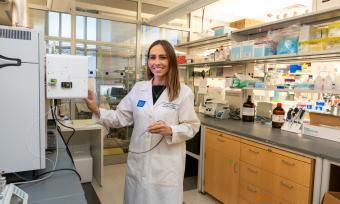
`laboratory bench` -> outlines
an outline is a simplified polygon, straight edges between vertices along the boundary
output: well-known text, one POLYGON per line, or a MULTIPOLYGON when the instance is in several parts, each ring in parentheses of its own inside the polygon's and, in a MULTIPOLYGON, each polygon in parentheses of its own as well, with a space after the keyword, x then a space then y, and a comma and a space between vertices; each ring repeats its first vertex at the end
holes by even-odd
MULTIPOLYGON (((45 180, 33 183, 25 184, 21 184, 17 186, 30 195, 29 196, 28 201, 29 204, 58 204, 62 203, 83 204, 87 203, 83 189, 80 182, 79 178, 75 172, 71 171, 58 171, 53 173, 50 177, 45 180)), ((68 168, 75 169, 70 157, 69 156, 66 151, 65 145, 62 142, 59 136, 57 136, 58 140, 58 159, 56 169, 68 168)), ((37 171, 38 174, 40 174, 47 171, 52 170, 52 162, 47 160, 45 169, 37 171)), ((56 151, 46 154, 46 158, 55 161, 56 155, 56 151)), ((59 133, 54 133, 57 135, 59 133)))
POLYGON ((340 182, 335 180, 339 180, 340 170, 340 143, 311 136, 301 135, 272 128, 271 126, 258 123, 245 122, 227 119, 216 119, 202 114, 198 114, 201 124, 200 150, 199 161, 198 188, 201 192, 208 193, 219 200, 225 203, 311 203, 315 204, 320 203, 325 192, 329 190, 335 190, 339 191, 340 186, 335 184, 340 182))

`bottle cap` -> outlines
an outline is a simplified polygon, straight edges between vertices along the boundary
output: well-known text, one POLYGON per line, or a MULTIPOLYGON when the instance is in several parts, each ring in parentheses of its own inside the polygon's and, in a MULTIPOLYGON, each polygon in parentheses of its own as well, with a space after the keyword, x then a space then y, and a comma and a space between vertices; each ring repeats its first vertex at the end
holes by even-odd
POLYGON ((281 108, 282 107, 282 103, 277 103, 277 107, 281 108))

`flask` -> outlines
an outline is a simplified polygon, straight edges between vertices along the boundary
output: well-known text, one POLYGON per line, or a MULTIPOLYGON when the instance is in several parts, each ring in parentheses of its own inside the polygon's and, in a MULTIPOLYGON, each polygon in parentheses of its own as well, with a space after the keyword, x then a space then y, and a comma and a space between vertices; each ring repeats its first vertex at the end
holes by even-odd
POLYGON ((254 122, 255 114, 255 107, 254 103, 251 102, 251 97, 249 94, 248 97, 247 101, 243 104, 242 113, 242 120, 246 122, 254 122))
POLYGON ((275 128, 281 128, 284 122, 285 111, 284 110, 281 103, 278 103, 276 108, 273 110, 272 117, 272 127, 275 128))

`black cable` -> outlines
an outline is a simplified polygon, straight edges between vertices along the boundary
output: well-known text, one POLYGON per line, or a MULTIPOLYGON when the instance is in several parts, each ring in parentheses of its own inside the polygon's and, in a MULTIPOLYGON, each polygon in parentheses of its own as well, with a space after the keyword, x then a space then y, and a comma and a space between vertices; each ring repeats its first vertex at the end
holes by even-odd
POLYGON ((55 104, 54 109, 54 113, 55 119, 58 123, 64 127, 72 130, 72 132, 67 141, 65 144, 68 145, 71 139, 74 135, 76 131, 73 127, 70 127, 65 125, 61 122, 59 120, 56 116, 55 112, 57 107, 55 104))
POLYGON ((61 137, 64 144, 65 144, 66 150, 67 152, 70 157, 73 164, 74 165, 75 165, 73 157, 71 153, 67 144, 66 143, 60 128, 61 127, 57 126, 57 130, 61 137))
POLYGON ((164 138, 164 136, 162 136, 162 137, 155 146, 154 146, 150 149, 146 151, 138 152, 131 151, 129 150, 130 153, 137 154, 141 154, 146 153, 151 151, 159 145, 164 138))
POLYGON ((33 178, 37 179, 42 176, 49 173, 60 171, 72 171, 76 173, 79 179, 80 180, 81 180, 81 176, 80 175, 75 169, 67 168, 63 168, 61 169, 57 169, 49 171, 47 171, 43 173, 37 175, 33 178))
MULTIPOLYGON (((128 150, 128 152, 135 154, 143 154, 151 151, 157 147, 161 142, 163 140, 164 136, 162 136, 162 137, 157 143, 157 144, 150 149, 146 151, 138 152, 128 150)), ((112 137, 112 138, 118 146, 124 150, 124 147, 119 144, 119 142, 115 139, 117 138, 112 137)), ((109 132, 109 133, 104 136, 106 137, 112 134, 114 132, 109 132)))
MULTIPOLYGON (((57 124, 57 130, 59 134, 60 135, 62 140, 65 145, 66 149, 67 152, 70 157, 73 164, 74 166, 75 164, 73 158, 67 144, 66 143, 60 128, 57 124)), ((55 121, 57 121, 54 110, 52 106, 52 105, 50 106, 51 110, 52 116, 55 121)))

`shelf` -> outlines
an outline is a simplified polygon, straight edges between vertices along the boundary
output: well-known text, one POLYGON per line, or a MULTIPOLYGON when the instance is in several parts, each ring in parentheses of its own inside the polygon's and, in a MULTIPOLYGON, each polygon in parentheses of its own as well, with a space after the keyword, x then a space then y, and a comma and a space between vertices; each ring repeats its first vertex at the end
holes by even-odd
POLYGON ((268 88, 256 88, 250 87, 246 87, 242 89, 245 90, 257 90, 270 91, 287 92, 293 92, 308 93, 312 93, 335 94, 340 94, 340 90, 314 90, 298 89, 284 89, 268 88))
POLYGON ((334 60, 340 60, 340 50, 338 49, 336 50, 327 50, 319 52, 313 52, 298 54, 277 55, 268 56, 259 58, 255 58, 242 60, 229 61, 232 63, 248 63, 246 62, 255 63, 263 63, 274 62, 272 63, 278 62, 282 62, 297 61, 301 62, 306 61, 322 61, 326 60, 329 61, 333 59, 334 60))
POLYGON ((202 46, 209 45, 211 44, 225 42, 230 41, 230 38, 228 34, 224 35, 215 37, 210 37, 204 38, 197 40, 184 43, 179 44, 174 47, 178 48, 190 48, 202 46))
POLYGON ((335 7, 335 8, 319 11, 310 13, 281 20, 250 27, 238 30, 239 31, 233 31, 232 34, 245 35, 249 35, 256 34, 269 31, 271 30, 275 30, 288 27, 291 25, 296 24, 303 25, 301 24, 306 24, 319 23, 326 20, 330 20, 334 19, 339 18, 340 8, 340 7, 335 7))
POLYGON ((194 67, 211 66, 227 66, 232 67, 229 65, 236 64, 240 64, 240 61, 234 61, 227 60, 223 61, 209 62, 197 63, 181 64, 178 65, 180 66, 190 67, 194 67))
POLYGON ((192 67, 213 66, 227 66, 248 63, 277 63, 282 62, 280 63, 302 62, 319 61, 323 61, 340 60, 340 50, 338 49, 336 50, 328 50, 320 52, 313 52, 298 54, 277 55, 267 56, 265 57, 248 59, 231 61, 229 60, 213 62, 194 63, 184 64, 180 64, 177 66, 182 67, 192 67))

